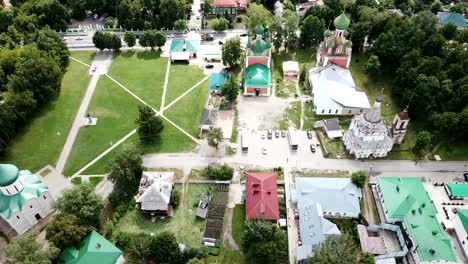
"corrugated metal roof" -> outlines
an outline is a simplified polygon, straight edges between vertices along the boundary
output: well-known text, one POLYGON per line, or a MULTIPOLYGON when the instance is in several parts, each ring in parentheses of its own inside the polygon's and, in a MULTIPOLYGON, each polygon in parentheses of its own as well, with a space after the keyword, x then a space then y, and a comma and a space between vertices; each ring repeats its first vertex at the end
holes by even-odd
POLYGON ((454 12, 440 11, 437 14, 437 16, 439 20, 440 23, 444 25, 451 23, 458 27, 466 28, 467 26, 467 24, 465 18, 462 14, 454 12))
POLYGON ((447 187, 451 194, 452 195, 458 197, 468 197, 468 184, 447 184, 447 187))
POLYGON ((173 39, 171 42, 170 52, 198 52, 200 49, 200 45, 201 41, 199 40, 195 40, 177 39, 173 39))
POLYGON ((342 107, 365 108, 370 108, 370 104, 365 93, 357 91, 355 83, 349 70, 345 68, 332 64, 328 64, 325 68, 319 69, 313 69, 309 71, 309 79, 313 87, 313 95, 314 105, 320 108, 338 108, 342 107))
POLYGON ((272 173, 247 173, 245 186, 246 190, 246 217, 249 219, 261 218, 267 220, 279 220, 279 211, 276 174, 272 173))
POLYGON ((407 177, 403 178, 393 177, 377 177, 377 181, 383 196, 388 213, 391 218, 400 218, 406 223, 408 235, 414 240, 417 245, 417 252, 422 262, 439 261, 447 261, 456 262, 456 258, 452 249, 451 243, 438 221, 436 215, 436 210, 429 196, 422 183, 420 178, 415 178, 407 177))

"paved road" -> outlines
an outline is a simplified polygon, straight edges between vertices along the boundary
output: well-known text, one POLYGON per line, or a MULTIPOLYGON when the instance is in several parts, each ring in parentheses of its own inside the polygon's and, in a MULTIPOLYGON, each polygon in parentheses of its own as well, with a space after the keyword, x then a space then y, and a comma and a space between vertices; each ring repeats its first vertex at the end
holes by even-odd
POLYGON ((201 1, 199 0, 193 0, 191 8, 191 16, 188 24, 189 30, 199 30, 201 29, 201 25, 202 17, 201 12, 199 11, 201 8, 201 1))
POLYGON ((97 52, 91 67, 96 67, 96 70, 94 72, 90 71, 92 77, 75 118, 74 122, 68 136, 61 153, 57 162, 56 168, 58 172, 62 173, 76 137, 78 133, 80 127, 84 125, 86 121, 85 115, 86 115, 88 108, 90 102, 94 93, 98 80, 101 75, 106 73, 111 62, 112 58, 112 52, 103 53, 105 52, 97 52))

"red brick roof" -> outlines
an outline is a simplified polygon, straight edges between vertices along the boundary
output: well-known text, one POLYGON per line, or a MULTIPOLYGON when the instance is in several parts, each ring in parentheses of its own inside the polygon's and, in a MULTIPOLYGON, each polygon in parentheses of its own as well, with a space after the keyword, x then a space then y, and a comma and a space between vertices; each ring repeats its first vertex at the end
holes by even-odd
POLYGON ((266 220, 279 220, 279 211, 277 187, 277 176, 273 173, 247 173, 245 186, 246 190, 246 215, 247 219, 251 219, 260 218, 266 220))
POLYGON ((243 5, 247 5, 248 1, 246 0, 214 0, 214 6, 217 7, 237 7, 238 4, 243 5))

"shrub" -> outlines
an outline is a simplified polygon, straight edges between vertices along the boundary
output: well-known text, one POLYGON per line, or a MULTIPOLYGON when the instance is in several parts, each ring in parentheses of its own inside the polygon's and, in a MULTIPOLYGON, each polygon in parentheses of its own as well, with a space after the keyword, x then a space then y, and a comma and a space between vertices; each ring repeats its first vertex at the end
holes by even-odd
POLYGON ((177 208, 180 202, 180 193, 177 189, 173 189, 171 195, 170 200, 170 204, 175 208, 177 208))
POLYGON ((224 164, 220 166, 219 165, 215 166, 209 166, 204 169, 203 168, 202 174, 206 175, 207 176, 211 179, 218 180, 229 180, 233 177, 234 169, 226 164, 224 164))

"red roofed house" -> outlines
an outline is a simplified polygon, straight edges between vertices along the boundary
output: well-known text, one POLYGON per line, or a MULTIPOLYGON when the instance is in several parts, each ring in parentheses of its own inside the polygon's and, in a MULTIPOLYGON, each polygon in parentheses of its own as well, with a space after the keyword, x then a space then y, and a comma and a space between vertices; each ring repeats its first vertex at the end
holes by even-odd
POLYGON ((245 186, 246 190, 246 215, 247 219, 254 219, 258 218, 266 220, 275 221, 279 220, 279 211, 277 187, 277 178, 276 174, 270 173, 247 173, 245 186))
MULTIPOLYGON (((230 16, 236 16, 240 13, 245 13, 248 5, 248 0, 214 0, 213 4, 213 8, 209 15, 209 16, 213 16, 217 15, 224 16, 226 13, 230 16)), ((203 0, 202 0, 202 4, 203 4, 203 0)))

